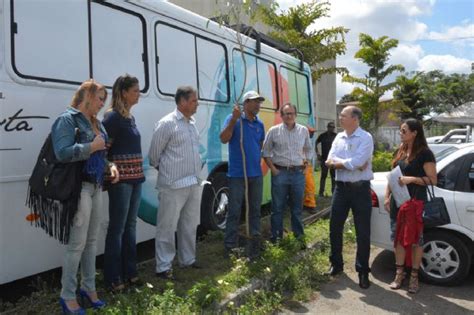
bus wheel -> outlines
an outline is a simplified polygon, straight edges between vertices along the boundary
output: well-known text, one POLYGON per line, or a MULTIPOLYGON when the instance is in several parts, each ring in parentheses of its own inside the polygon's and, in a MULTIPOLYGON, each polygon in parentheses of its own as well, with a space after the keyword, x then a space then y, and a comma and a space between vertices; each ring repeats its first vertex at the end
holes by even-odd
POLYGON ((225 230, 226 218, 228 210, 228 198, 229 196, 228 179, 225 172, 216 172, 209 180, 212 184, 205 185, 202 197, 201 206, 201 225, 208 230, 225 230))

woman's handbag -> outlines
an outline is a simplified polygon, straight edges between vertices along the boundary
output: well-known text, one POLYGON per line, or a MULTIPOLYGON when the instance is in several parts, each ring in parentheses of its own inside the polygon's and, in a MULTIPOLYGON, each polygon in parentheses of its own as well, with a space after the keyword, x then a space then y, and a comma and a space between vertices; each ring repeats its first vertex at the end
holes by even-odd
POLYGON ((423 177, 421 177, 427 188, 427 191, 429 196, 429 200, 425 202, 423 212, 423 223, 425 228, 429 228, 443 225, 451 223, 449 215, 444 199, 441 197, 436 197, 434 192, 434 188, 430 179, 430 185, 427 185, 423 177), (431 191, 429 190, 431 186, 431 191))
POLYGON ((41 149, 29 181, 28 193, 26 203, 31 210, 32 216, 35 220, 35 226, 43 229, 51 236, 57 239, 62 243, 68 243, 70 230, 78 205, 82 182, 82 162, 61 163, 57 160, 54 152, 51 134, 49 134, 41 149))

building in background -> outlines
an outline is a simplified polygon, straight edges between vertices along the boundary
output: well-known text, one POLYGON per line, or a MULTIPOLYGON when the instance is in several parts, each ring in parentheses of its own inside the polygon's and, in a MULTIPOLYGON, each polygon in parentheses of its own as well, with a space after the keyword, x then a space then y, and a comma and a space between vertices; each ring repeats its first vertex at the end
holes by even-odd
MULTIPOLYGON (((328 74, 321 77, 317 82, 313 84, 314 101, 313 108, 316 124, 316 136, 325 131, 326 131, 326 126, 329 121, 333 121, 337 122, 336 99, 336 74, 328 74)), ((227 14, 229 9, 228 4, 240 4, 243 0, 168 0, 172 3, 203 16, 211 19, 217 17, 227 14)), ((253 27, 258 31, 266 34, 269 30, 268 26, 257 22, 253 27)), ((257 4, 269 6, 274 0, 253 0, 256 6, 257 4)), ((336 60, 328 60, 320 66, 327 67, 336 66, 336 60)), ((241 22, 244 24, 250 24, 248 18, 243 17, 241 22)))

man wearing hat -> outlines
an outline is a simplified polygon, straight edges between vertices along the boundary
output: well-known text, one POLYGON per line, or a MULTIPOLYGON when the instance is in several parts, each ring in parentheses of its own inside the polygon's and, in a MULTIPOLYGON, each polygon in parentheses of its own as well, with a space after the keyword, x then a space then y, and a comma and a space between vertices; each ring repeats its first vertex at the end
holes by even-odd
MULTIPOLYGON (((244 175, 248 178, 249 227, 251 239, 257 244, 260 237, 260 210, 262 198, 263 180, 261 166, 261 150, 265 135, 264 123, 257 117, 261 104, 265 99, 255 91, 249 91, 243 95, 243 114, 238 105, 234 105, 233 112, 225 120, 223 129, 220 135, 221 142, 225 144, 229 143, 229 164, 228 168, 229 188, 229 202, 224 241, 226 256, 234 249, 238 247, 238 227, 240 222, 242 205, 245 194, 245 186, 244 175), (243 143, 245 162, 242 157, 241 144, 241 127, 243 132, 243 143), (245 165, 246 174, 244 174, 244 161, 245 165)), ((253 246, 253 252, 249 253, 251 258, 255 258, 258 254, 259 246, 253 246)))

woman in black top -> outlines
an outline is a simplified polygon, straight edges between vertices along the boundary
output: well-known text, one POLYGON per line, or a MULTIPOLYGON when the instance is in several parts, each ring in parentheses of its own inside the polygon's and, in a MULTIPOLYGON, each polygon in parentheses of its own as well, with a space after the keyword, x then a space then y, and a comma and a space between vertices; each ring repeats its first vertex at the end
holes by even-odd
MULTIPOLYGON (((399 185, 407 185, 408 190, 411 198, 426 201, 427 199, 426 183, 430 183, 436 186, 437 180, 435 158, 428 146, 425 138, 421 122, 415 119, 408 119, 400 126, 400 132, 401 144, 392 163, 393 168, 399 166, 403 175, 399 180, 399 185)), ((410 293, 415 293, 419 290, 418 277, 418 271, 421 261, 423 253, 422 246, 423 242, 422 235, 415 246, 413 244, 412 253, 412 270, 410 275, 409 290, 410 293)), ((395 289, 399 289, 405 276, 404 272, 405 256, 405 249, 398 241, 395 247, 396 269, 396 275, 394 281, 390 284, 390 288, 395 289)), ((384 204, 385 209, 390 212, 392 235, 392 239, 394 240, 398 210, 393 199, 388 185, 387 185, 384 204)))

